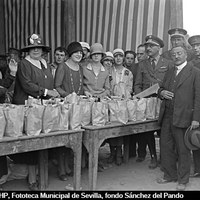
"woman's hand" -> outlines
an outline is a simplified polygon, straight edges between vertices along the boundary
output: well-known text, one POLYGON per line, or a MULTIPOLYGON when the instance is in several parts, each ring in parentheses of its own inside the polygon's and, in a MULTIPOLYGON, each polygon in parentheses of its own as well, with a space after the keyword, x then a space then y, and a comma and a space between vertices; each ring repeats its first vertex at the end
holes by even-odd
POLYGON ((90 98, 91 96, 92 98, 92 94, 90 92, 86 91, 85 90, 85 95, 90 98))
POLYGON ((53 97, 59 97, 60 96, 58 92, 56 91, 58 90, 53 89, 55 90, 49 90, 47 91, 47 95, 53 97))

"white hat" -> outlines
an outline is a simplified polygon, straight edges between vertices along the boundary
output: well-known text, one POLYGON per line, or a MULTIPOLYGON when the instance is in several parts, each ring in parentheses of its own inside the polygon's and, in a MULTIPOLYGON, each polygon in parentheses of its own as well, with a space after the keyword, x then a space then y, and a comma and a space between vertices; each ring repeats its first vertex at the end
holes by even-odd
POLYGON ((118 48, 114 50, 113 53, 114 57, 116 54, 120 54, 124 56, 124 51, 122 49, 118 48))
POLYGON ((80 42, 80 43, 82 47, 83 48, 87 48, 88 50, 89 51, 90 51, 90 47, 88 43, 84 42, 80 42))
POLYGON ((112 58, 110 59, 114 60, 114 56, 113 56, 112 52, 108 52, 110 51, 106 52, 105 53, 102 59, 103 62, 106 58, 112 58))

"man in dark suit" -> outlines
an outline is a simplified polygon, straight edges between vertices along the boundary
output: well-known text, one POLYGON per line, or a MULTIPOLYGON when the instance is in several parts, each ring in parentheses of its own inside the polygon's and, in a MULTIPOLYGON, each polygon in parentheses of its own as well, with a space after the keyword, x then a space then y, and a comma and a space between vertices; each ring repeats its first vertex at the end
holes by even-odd
MULTIPOLYGON (((188 40, 189 43, 192 47, 194 51, 195 57, 195 58, 191 61, 193 65, 199 69, 200 69, 200 35, 195 35, 191 37, 188 40)), ((194 168, 194 173, 190 176, 195 178, 197 177, 200 178, 200 149, 196 150, 193 150, 192 152, 193 156, 194 168)))
MULTIPOLYGON (((187 31, 185 29, 179 28, 175 28, 168 30, 168 32, 169 36, 170 34, 170 39, 172 48, 178 46, 182 46, 186 49, 187 53, 187 61, 189 61, 193 60, 195 55, 194 54, 193 50, 189 46, 186 41, 186 39, 187 31)), ((163 57, 167 59, 172 60, 170 52, 170 50, 166 51, 162 54, 163 57)))
MULTIPOLYGON (((160 56, 160 50, 164 45, 163 41, 159 38, 155 36, 151 35, 150 35, 145 38, 146 44, 145 42, 146 50, 147 54, 149 57, 143 61, 139 62, 138 69, 136 78, 134 88, 135 93, 137 94, 148 88, 154 84, 158 83, 161 84, 165 74, 169 68, 170 66, 170 61, 160 56)), ((150 151, 151 157, 151 162, 149 166, 150 169, 153 169, 157 167, 157 157, 156 152, 155 141, 154 132, 150 131, 151 132, 146 132, 138 135, 138 143, 140 147, 140 152, 141 150, 144 154, 142 158, 138 158, 137 161, 144 160, 144 159, 146 155, 146 145, 148 145, 150 151)))
POLYGON ((175 66, 168 71, 158 92, 159 97, 163 100, 161 106, 159 118, 159 122, 161 125, 161 160, 162 168, 164 173, 164 177, 156 181, 160 184, 178 181, 177 190, 185 190, 186 185, 189 181, 191 160, 191 156, 190 151, 186 146, 184 142, 184 136, 187 129, 190 125, 192 130, 199 127, 200 113, 200 70, 194 67, 191 62, 187 63, 187 54, 185 48, 181 46, 172 48, 171 53, 172 58, 175 66))

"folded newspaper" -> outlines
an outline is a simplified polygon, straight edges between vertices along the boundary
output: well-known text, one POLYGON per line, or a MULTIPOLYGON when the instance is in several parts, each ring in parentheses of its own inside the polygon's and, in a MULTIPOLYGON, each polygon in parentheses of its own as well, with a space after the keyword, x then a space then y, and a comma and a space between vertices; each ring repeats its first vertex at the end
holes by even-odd
POLYGON ((133 98, 140 98, 138 99, 142 98, 147 97, 154 94, 157 94, 157 92, 159 88, 159 84, 158 83, 154 84, 154 85, 139 93, 133 96, 133 98))

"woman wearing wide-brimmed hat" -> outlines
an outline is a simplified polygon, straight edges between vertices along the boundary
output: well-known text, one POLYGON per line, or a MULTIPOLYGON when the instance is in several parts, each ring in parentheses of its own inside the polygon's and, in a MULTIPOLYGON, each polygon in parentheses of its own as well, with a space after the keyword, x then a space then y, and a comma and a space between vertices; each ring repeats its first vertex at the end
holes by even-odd
MULTIPOLYGON (((16 75, 16 79, 13 98, 13 104, 23 105, 30 95, 35 98, 42 98, 40 99, 46 98, 55 97, 59 96, 58 92, 53 89, 53 78, 50 67, 42 57, 43 52, 46 52, 50 50, 50 47, 44 45, 41 36, 37 34, 33 34, 28 37, 28 45, 24 47, 24 48, 20 50, 29 54, 19 63, 18 70, 16 75)), ((28 176, 29 186, 30 190, 37 190, 36 172, 36 168, 38 157, 38 151, 33 151, 35 152, 30 152, 12 155, 11 157, 15 163, 23 163, 28 165, 29 172, 28 176)))

